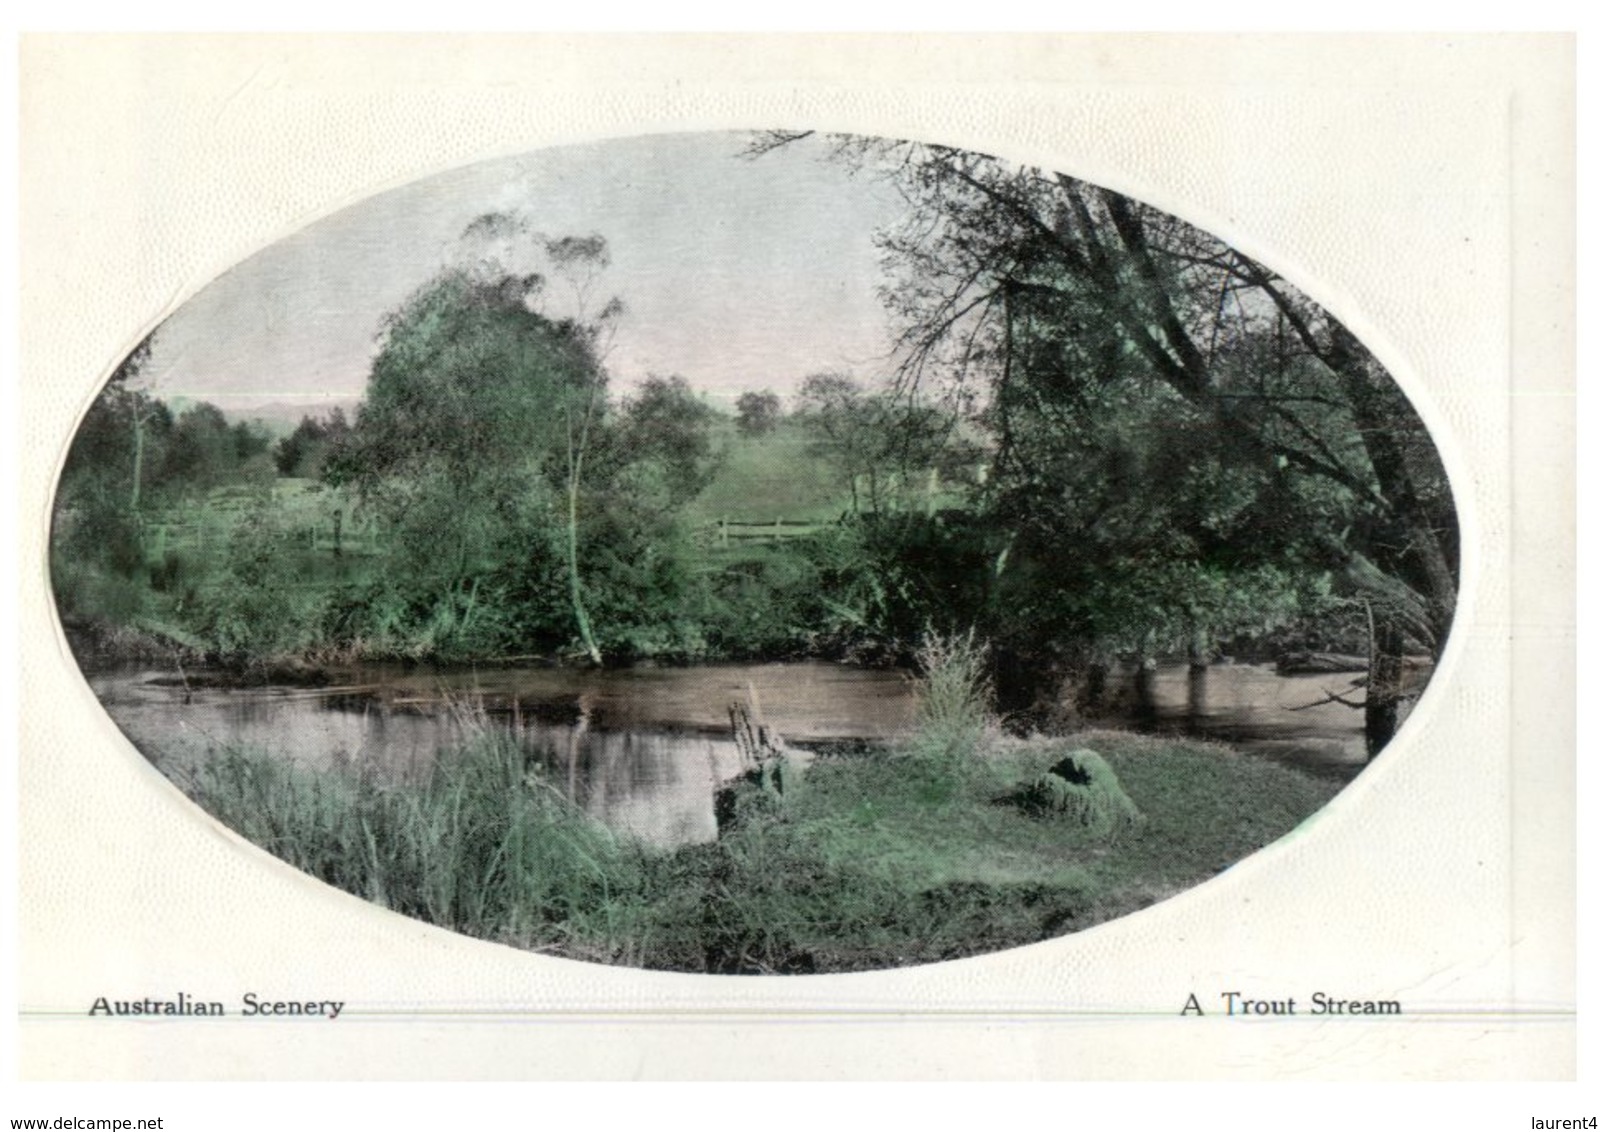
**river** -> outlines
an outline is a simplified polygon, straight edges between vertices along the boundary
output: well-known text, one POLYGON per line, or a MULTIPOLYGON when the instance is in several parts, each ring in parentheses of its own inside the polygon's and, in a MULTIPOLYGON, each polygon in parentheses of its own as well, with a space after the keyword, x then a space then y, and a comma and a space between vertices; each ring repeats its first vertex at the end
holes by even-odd
MULTIPOLYGON (((742 761, 730 734, 729 704, 754 697, 774 731, 801 748, 839 741, 889 741, 908 730, 916 714, 915 684, 905 673, 814 661, 801 662, 609 669, 503 668, 475 671, 375 665, 338 670, 328 686, 214 687, 199 673, 129 669, 90 674, 87 681, 116 724, 153 762, 188 762, 230 747, 259 748, 314 768, 351 767, 398 778, 421 773, 441 751, 488 727, 510 727, 572 799, 616 830, 659 847, 710 840, 717 835, 711 788, 739 772, 742 761)), ((1348 780, 1365 764, 1360 712, 1333 703, 1292 711, 1346 688, 1347 676, 1278 676, 1270 666, 1223 664, 1210 669, 1206 711, 1191 711, 1186 668, 1166 665, 1157 672, 1155 729, 1201 734, 1325 777, 1348 780)))

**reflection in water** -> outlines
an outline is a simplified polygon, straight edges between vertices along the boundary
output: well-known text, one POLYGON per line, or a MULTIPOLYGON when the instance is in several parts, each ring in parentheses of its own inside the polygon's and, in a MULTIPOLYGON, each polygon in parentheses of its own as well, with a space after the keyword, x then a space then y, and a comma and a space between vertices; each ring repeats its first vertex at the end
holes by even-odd
MULTIPOLYGON (((104 700, 115 721, 141 750, 158 759, 183 764, 230 747, 266 750, 319 770, 339 766, 367 769, 396 780, 425 773, 438 752, 466 743, 484 726, 515 726, 511 715, 478 722, 446 708, 434 712, 419 705, 400 707, 373 700, 354 706, 351 696, 327 698, 301 693, 246 691, 197 691, 186 704, 168 688, 121 686, 117 697, 104 700)), ((740 773, 740 756, 735 743, 716 735, 643 731, 617 732, 523 719, 516 728, 521 743, 558 789, 609 826, 654 845, 666 845, 713 840, 716 830, 711 794, 716 783, 740 773)))
POLYGON ((1332 780, 1349 781, 1367 762, 1361 712, 1328 698, 1341 693, 1360 701, 1361 691, 1350 684, 1357 673, 1279 675, 1271 665, 1224 664, 1192 668, 1177 666, 1161 668, 1156 683, 1156 717, 1152 725, 1159 730, 1174 730, 1226 742, 1240 749, 1332 780))
MULTIPOLYGON (((554 786, 611 827, 656 846, 708 841, 716 836, 712 788, 740 772, 740 755, 730 736, 727 707, 753 689, 775 729, 794 743, 844 739, 891 740, 910 726, 914 712, 914 684, 900 673, 813 662, 616 670, 506 669, 483 673, 363 667, 338 674, 339 684, 325 688, 186 689, 165 673, 145 671, 90 676, 90 686, 119 727, 154 761, 182 764, 231 747, 269 751, 312 768, 353 767, 393 779, 424 774, 441 751, 460 746, 486 726, 511 728, 554 786)), ((1350 779, 1365 762, 1360 713, 1333 702, 1304 711, 1289 710, 1346 687, 1347 675, 1280 677, 1269 666, 1215 665, 1203 676, 1177 664, 1153 672, 1155 728, 1192 731, 1330 778, 1350 779)))
POLYGON ((527 732, 542 732, 537 745, 547 752, 544 761, 555 780, 561 780, 557 760, 564 759, 572 797, 589 813, 615 829, 654 845, 666 846, 715 840, 717 830, 713 802, 714 786, 736 776, 742 768, 736 743, 710 736, 680 735, 646 732, 591 732, 577 744, 551 727, 527 728, 527 732))
POLYGON ((154 761, 184 765, 231 747, 267 751, 315 769, 350 766, 396 780, 425 773, 439 753, 465 744, 486 727, 510 727, 556 788, 611 827, 650 844, 667 846, 715 839, 714 787, 741 772, 741 755, 730 737, 727 707, 753 688, 777 729, 794 741, 892 738, 908 725, 913 711, 912 684, 900 674, 805 662, 801 664, 612 671, 502 670, 486 673, 422 673, 369 668, 344 673, 340 685, 322 689, 275 687, 242 689, 184 688, 151 671, 90 677, 90 686, 119 727, 154 761))

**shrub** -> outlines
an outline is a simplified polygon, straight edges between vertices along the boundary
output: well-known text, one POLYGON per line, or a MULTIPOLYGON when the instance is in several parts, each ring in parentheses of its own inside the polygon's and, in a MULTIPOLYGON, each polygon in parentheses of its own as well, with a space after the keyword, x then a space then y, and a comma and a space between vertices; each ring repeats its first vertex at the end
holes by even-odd
POLYGON ((257 659, 297 650, 313 643, 322 598, 301 584, 294 555, 287 550, 291 540, 284 516, 269 499, 255 502, 230 534, 225 568, 205 587, 202 596, 205 611, 201 630, 220 653, 257 659))
POLYGON ((1100 837, 1107 837, 1136 827, 1143 822, 1143 815, 1122 787, 1114 771, 1097 752, 1085 748, 1072 751, 1048 770, 1019 790, 1015 799, 1027 812, 1072 821, 1100 837))

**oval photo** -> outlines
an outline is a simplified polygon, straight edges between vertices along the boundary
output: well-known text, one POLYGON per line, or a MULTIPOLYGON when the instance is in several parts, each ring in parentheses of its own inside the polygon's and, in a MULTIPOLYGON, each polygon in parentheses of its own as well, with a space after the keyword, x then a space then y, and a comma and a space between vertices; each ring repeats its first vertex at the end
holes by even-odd
POLYGON ((357 204, 262 251, 199 292, 128 355, 89 409, 71 445, 55 499, 51 575, 65 634, 92 690, 135 746, 199 805, 245 838, 332 886, 449 930, 576 960, 715 974, 835 973, 927 963, 1025 945, 1120 917, 1195 885, 1293 830, 1387 749, 1443 653, 1457 596, 1458 534, 1451 491, 1427 430, 1393 380, 1346 326, 1261 264, 1178 218, 1072 176, 926 143, 760 132, 652 137, 557 149, 453 171, 357 204))

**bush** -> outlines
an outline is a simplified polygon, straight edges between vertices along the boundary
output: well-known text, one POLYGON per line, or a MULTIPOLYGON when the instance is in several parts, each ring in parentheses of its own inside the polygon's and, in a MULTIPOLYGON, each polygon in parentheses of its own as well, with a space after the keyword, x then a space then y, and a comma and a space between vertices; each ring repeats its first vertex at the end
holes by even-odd
POLYGON ((323 598, 300 583, 295 557, 286 551, 291 539, 283 517, 268 500, 251 508, 230 535, 226 569, 204 589, 205 633, 211 644, 226 655, 244 655, 257 659, 297 650, 314 643, 323 598))
POLYGON ((65 620, 77 618, 103 621, 109 625, 122 626, 132 623, 146 612, 148 590, 141 581, 105 569, 98 563, 57 555, 51 561, 52 583, 57 602, 65 620))
POLYGON ((1020 790, 1016 799, 1022 807, 1032 813, 1072 821, 1099 837, 1107 837, 1139 826, 1143 821, 1142 813, 1123 789, 1110 765, 1095 751, 1085 748, 1073 751, 1020 790))
POLYGON ((820 575, 813 562, 796 548, 773 545, 754 552, 754 556, 728 564, 710 575, 708 597, 701 613, 712 645, 725 656, 776 656, 808 652, 819 623, 826 619, 820 607, 820 575))

